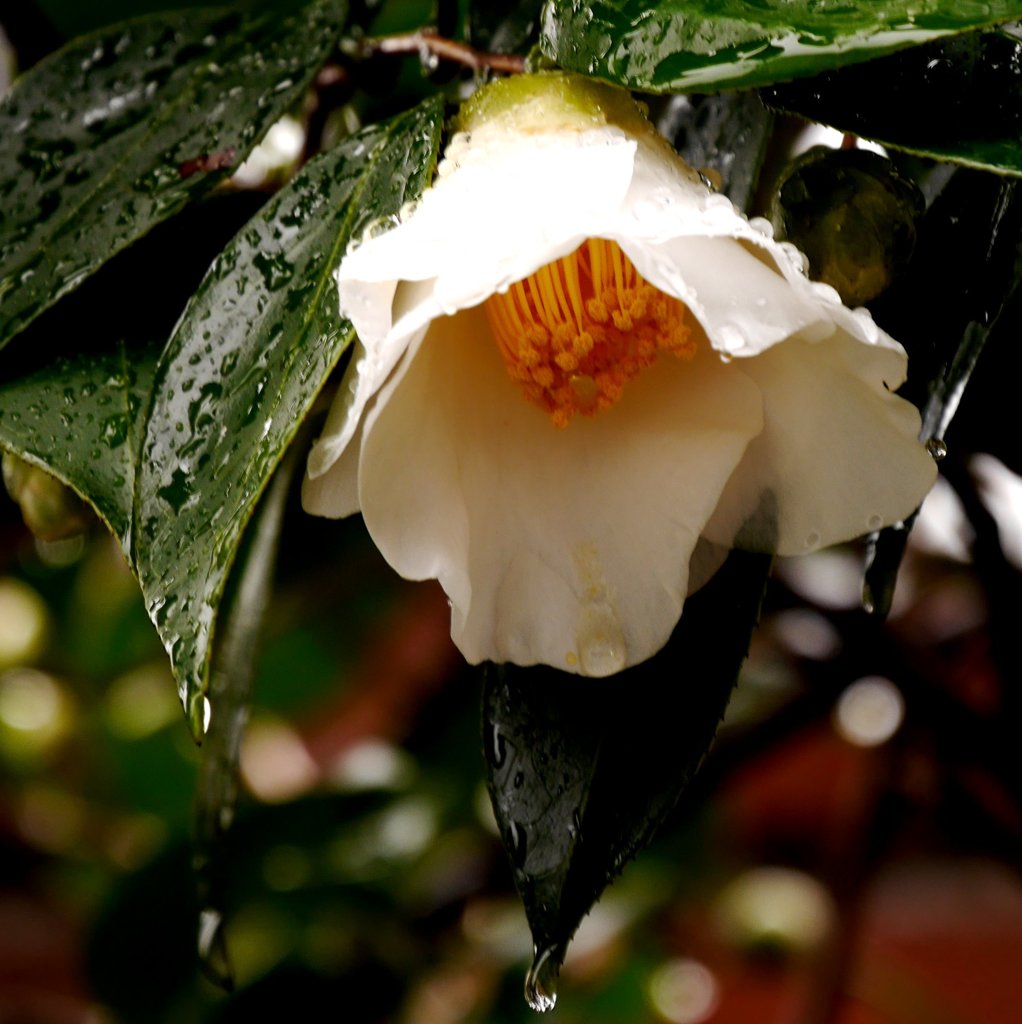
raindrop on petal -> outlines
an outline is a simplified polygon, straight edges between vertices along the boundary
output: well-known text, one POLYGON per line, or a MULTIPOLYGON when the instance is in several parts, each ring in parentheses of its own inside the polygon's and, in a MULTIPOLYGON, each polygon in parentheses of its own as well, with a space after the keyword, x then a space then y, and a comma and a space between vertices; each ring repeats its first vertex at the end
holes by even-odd
POLYGON ((626 654, 624 638, 616 617, 606 604, 591 605, 585 610, 582 629, 576 639, 580 664, 583 674, 595 677, 604 677, 620 671, 625 666, 626 654))

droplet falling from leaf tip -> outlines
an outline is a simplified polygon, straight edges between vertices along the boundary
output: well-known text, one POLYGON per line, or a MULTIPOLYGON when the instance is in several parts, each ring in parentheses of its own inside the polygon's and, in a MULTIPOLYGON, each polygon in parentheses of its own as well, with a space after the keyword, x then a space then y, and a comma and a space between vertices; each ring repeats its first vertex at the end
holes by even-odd
POLYGON ((891 609, 893 602, 895 577, 893 573, 886 571, 882 572, 878 571, 872 573, 868 571, 863 581, 861 603, 865 612, 880 619, 886 618, 891 609))
POLYGON ((210 727, 212 715, 212 706, 207 696, 202 693, 195 693, 188 699, 187 718, 192 737, 196 744, 201 745, 210 727))
POLYGON ((200 912, 198 924, 197 950, 202 971, 213 983, 228 992, 233 990, 233 972, 228 951, 222 914, 216 908, 206 907, 200 912))
POLYGON ((546 947, 537 950, 533 962, 525 979, 525 999, 531 1010, 542 1013, 551 1010, 555 1007, 557 998, 557 983, 561 962, 562 952, 555 947, 546 947))

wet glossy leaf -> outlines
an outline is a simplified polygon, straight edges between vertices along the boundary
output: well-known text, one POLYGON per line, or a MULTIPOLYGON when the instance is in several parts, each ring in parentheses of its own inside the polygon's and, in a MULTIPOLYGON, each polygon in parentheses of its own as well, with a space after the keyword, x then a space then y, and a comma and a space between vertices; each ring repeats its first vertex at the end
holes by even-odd
POLYGON ((470 4, 467 17, 469 41, 476 47, 502 53, 522 51, 534 42, 539 23, 543 0, 479 0, 470 4))
POLYGON ((337 39, 343 19, 343 0, 311 0, 292 15, 195 12, 151 17, 121 24, 79 40, 40 63, 16 82, 0 109, 0 315, 0 346, 117 252, 233 171, 269 126, 300 96, 337 39))
POLYGON ((218 258, 185 313, 159 364, 138 479, 134 557, 149 611, 167 649, 194 728, 200 728, 211 641, 220 598, 243 531, 255 504, 316 395, 352 338, 350 325, 340 318, 332 273, 350 238, 359 236, 371 222, 393 216, 426 186, 435 167, 443 116, 440 101, 431 101, 383 126, 367 129, 311 163, 249 223, 218 258))
POLYGON ((104 353, 60 357, 30 375, 0 383, 0 445, 59 477, 92 503, 126 551, 129 547, 135 474, 147 402, 159 346, 129 352, 123 341, 104 353))
POLYGON ((765 99, 773 105, 900 149, 940 159, 1015 175, 1022 175, 1022 42, 1002 32, 976 33, 915 48, 872 63, 867 67, 854 67, 823 74, 809 82, 784 85, 764 92, 765 99))
POLYGON ((574 930, 613 877, 650 839, 672 809, 710 746, 748 647, 770 563, 769 557, 734 551, 717 575, 686 603, 684 614, 667 646, 654 659, 605 680, 584 679, 547 668, 488 667, 483 694, 484 746, 491 799, 533 935, 539 968, 530 980, 548 991, 574 930))
POLYGON ((657 127, 692 167, 716 174, 718 189, 740 208, 747 211, 754 197, 765 152, 774 118, 753 91, 703 95, 678 95, 669 99, 657 119, 657 127))
POLYGON ((5 352, 0 377, 0 444, 67 483, 100 514, 130 557, 135 474, 157 358, 182 310, 215 255, 263 203, 261 196, 238 192, 206 198, 114 258, 65 301, 40 316, 5 352))
POLYGON ((541 42, 545 53, 564 67, 649 92, 719 89, 769 84, 861 61, 943 35, 987 26, 1022 16, 1022 2, 1009 0, 962 3, 957 0, 895 0, 881 5, 873 0, 842 0, 841 4, 807 0, 763 0, 754 4, 735 0, 591 0, 548 0, 543 16, 541 42))
MULTIPOLYGON (((989 336, 998 334, 1002 402, 985 402, 970 448, 1005 453, 1010 464, 1016 447, 1010 424, 1013 415, 1014 355, 1018 326, 1017 315, 1005 315, 1017 302, 1022 280, 1022 193, 1016 180, 958 168, 922 221, 916 254, 904 278, 873 307, 878 323, 903 342, 909 352, 909 379, 903 393, 923 409, 922 436, 938 459, 946 453, 945 434, 952 423, 989 336)), ((898 571, 915 516, 871 536, 862 598, 867 609, 883 617, 890 610, 898 571)), ((987 394, 998 392, 988 384, 987 394)))
POLYGON ((223 0, 218 3, 214 0, 93 0, 86 6, 78 0, 34 0, 50 21, 67 39, 112 23, 145 14, 189 8, 215 8, 224 6, 223 0))
POLYGON ((303 462, 294 446, 286 455, 253 516, 232 575, 222 613, 224 624, 212 663, 210 695, 211 713, 201 758, 195 810, 195 867, 199 892, 198 951, 201 965, 211 980, 228 990, 233 986, 233 972, 223 929, 226 876, 226 838, 234 820, 239 784, 240 747, 250 711, 249 706, 259 650, 260 635, 272 585, 287 496, 296 470, 303 462))

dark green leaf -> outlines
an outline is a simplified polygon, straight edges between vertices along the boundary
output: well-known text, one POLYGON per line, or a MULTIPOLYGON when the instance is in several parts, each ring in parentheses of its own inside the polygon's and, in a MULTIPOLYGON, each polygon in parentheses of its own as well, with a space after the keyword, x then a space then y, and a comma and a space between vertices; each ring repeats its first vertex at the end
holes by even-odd
POLYGON ((123 342, 99 354, 64 356, 24 378, 0 384, 0 444, 54 474, 89 500, 126 550, 129 546, 135 476, 145 411, 159 346, 129 353, 123 342))
POLYGON ((719 190, 734 202, 739 209, 748 210, 754 197, 760 170, 773 123, 773 115, 766 110, 756 94, 751 92, 671 97, 657 119, 657 129, 671 141, 685 161, 701 171, 710 171, 719 176, 719 190))
POLYGON ((151 13, 190 8, 207 8, 224 7, 223 0, 132 0, 92 0, 86 5, 77 0, 34 0, 54 25, 68 38, 82 34, 115 22, 151 13))
POLYGON ((503 53, 521 51, 534 42, 537 34, 542 6, 542 0, 472 0, 469 5, 468 18, 469 41, 478 48, 503 53))
POLYGON ((548 0, 543 17, 541 44, 546 54, 565 68, 601 77, 628 87, 652 92, 718 89, 769 84, 864 60, 942 35, 984 27, 1022 16, 1020 0, 991 0, 981 3, 961 3, 954 0, 895 0, 881 5, 874 0, 843 0, 839 5, 815 0, 658 0, 652 4, 642 0, 548 0))
POLYGON ((91 504, 115 534, 130 560, 135 476, 156 360, 186 301, 194 291, 213 257, 263 201, 248 192, 210 197, 151 232, 149 236, 110 261, 77 292, 36 320, 6 351, 0 387, 0 444, 64 481, 91 504))
POLYGON ((707 586, 687 600, 682 620, 665 648, 651 660, 604 680, 584 679, 547 668, 487 667, 483 699, 484 748, 491 799, 533 935, 538 959, 530 976, 530 1002, 541 1009, 573 932, 611 879, 647 843, 675 805, 709 747, 726 706, 756 621, 770 557, 735 551, 707 586))
POLYGON ((888 290, 869 306, 879 325, 904 345, 909 355, 908 380, 900 393, 922 409, 932 393, 933 384, 950 365, 970 322, 990 324, 1016 280, 1022 224, 1022 202, 1014 180, 967 169, 949 167, 950 176, 932 199, 917 229, 917 243, 907 268, 888 290))
POLYGON ((128 22, 77 41, 42 62, 18 80, 0 109, 0 286, 0 346, 114 254, 234 170, 272 122, 297 100, 335 43, 342 25, 343 0, 310 0, 294 15, 193 12, 128 22))
MULTIPOLYGON (((902 392, 923 408, 922 436, 938 459, 946 453, 944 438, 990 334, 1000 333, 1002 353, 1016 344, 1018 315, 1002 316, 1017 300, 1022 273, 1022 194, 1015 179, 1001 179, 974 171, 958 170, 922 220, 916 256, 903 280, 873 307, 877 322, 904 343, 910 355, 908 384, 902 392)), ((870 537, 863 597, 867 609, 883 616, 890 610, 897 573, 915 516, 870 537)), ((1006 390, 1002 402, 985 408, 975 446, 996 451, 1002 445, 1014 449, 1014 436, 988 428, 1000 418, 1009 423, 1011 398, 1006 390)), ((1001 376, 1013 388, 1009 362, 1001 376)))
POLYGON ((251 511, 316 395, 352 338, 350 325, 340 317, 332 274, 349 241, 377 219, 395 216, 404 203, 417 197, 433 176, 443 118, 440 102, 433 100, 383 126, 365 130, 313 162, 253 219, 218 258, 186 311, 159 364, 137 482, 134 557, 148 609, 168 651, 193 728, 200 729, 212 635, 224 583, 251 511))
POLYGON ((872 62, 868 67, 852 67, 820 75, 809 82, 784 85, 765 91, 764 98, 772 105, 906 151, 1002 173, 1022 175, 1022 42, 1004 33, 974 33, 925 45, 872 62))
POLYGON ((210 720, 203 747, 195 811, 196 852, 194 861, 199 891, 198 953, 205 973, 224 988, 232 988, 233 977, 223 929, 225 874, 225 839, 234 819, 238 791, 240 747, 248 717, 262 625, 269 598, 289 486, 301 461, 297 447, 292 447, 279 467, 246 532, 222 611, 224 626, 213 658, 210 693, 210 720))

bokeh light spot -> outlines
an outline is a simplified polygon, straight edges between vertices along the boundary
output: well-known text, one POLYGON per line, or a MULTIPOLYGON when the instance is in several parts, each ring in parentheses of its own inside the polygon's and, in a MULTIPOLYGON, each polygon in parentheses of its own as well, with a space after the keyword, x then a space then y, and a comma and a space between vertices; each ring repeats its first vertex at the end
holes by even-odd
POLYGON ((882 677, 874 676, 862 678, 845 689, 838 701, 834 713, 834 725, 838 732, 848 741, 858 746, 867 747, 880 745, 890 739, 898 729, 904 717, 904 702, 900 693, 893 683, 882 677))
POLYGON ((680 958, 668 962, 656 969, 650 977, 648 993, 650 1001, 659 1015, 672 1024, 699 1024, 713 1015, 720 1001, 720 988, 715 976, 706 966, 692 959, 680 958))
POLYGON ((0 579, 0 670, 33 661, 41 653, 49 625, 49 615, 46 606, 34 589, 19 580, 8 577, 0 579))

